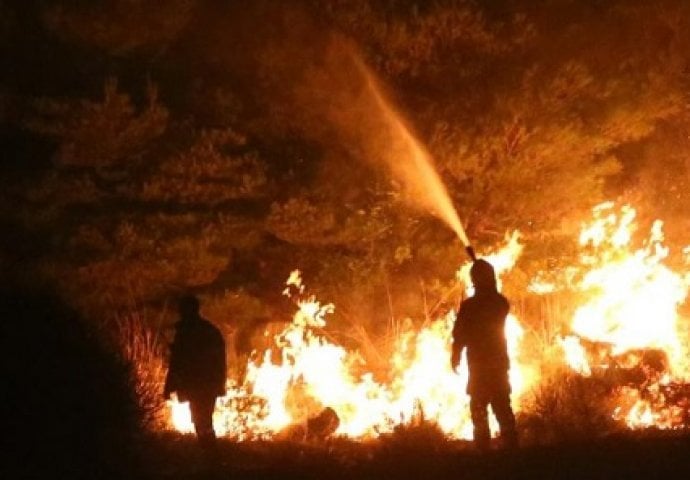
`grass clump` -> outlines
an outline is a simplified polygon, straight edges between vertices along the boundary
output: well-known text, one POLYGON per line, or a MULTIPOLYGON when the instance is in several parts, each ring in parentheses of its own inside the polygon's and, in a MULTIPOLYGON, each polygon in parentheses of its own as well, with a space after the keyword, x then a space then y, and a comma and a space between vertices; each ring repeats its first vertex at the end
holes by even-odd
POLYGON ((612 416, 615 407, 613 395, 614 387, 605 376, 596 374, 586 377, 563 367, 549 371, 535 388, 524 397, 519 418, 523 438, 526 443, 546 444, 558 442, 578 441, 600 437, 620 430, 621 426, 612 416))

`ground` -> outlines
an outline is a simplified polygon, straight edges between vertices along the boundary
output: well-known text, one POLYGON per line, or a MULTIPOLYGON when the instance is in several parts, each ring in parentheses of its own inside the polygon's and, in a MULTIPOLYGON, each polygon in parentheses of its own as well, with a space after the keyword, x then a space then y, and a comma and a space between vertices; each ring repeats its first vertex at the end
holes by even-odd
POLYGON ((629 434, 578 443, 526 447, 514 452, 493 451, 484 455, 475 454, 467 442, 440 441, 434 444, 408 437, 402 440, 393 437, 368 443, 358 443, 342 440, 333 440, 321 443, 289 442, 252 442, 239 444, 225 440, 220 441, 221 458, 220 465, 213 467, 206 464, 192 437, 165 435, 151 440, 147 447, 147 477, 158 479, 246 478, 250 479, 346 479, 423 478, 436 479, 624 479, 690 479, 690 434, 681 433, 647 432, 629 434))
POLYGON ((324 441, 279 441, 238 443, 225 439, 219 440, 220 460, 216 466, 208 464, 192 436, 170 433, 144 434, 139 426, 136 405, 128 386, 128 370, 95 342, 76 314, 53 295, 10 292, 0 294, 0 339, 5 343, 0 350, 3 385, 3 404, 5 408, 3 460, 0 464, 0 478, 141 479, 166 480, 197 479, 389 479, 564 479, 690 479, 690 430, 672 432, 654 431, 628 431, 600 438, 584 438, 579 442, 554 442, 548 445, 529 444, 514 452, 493 452, 481 456, 474 453, 469 442, 449 441, 435 428, 427 424, 403 428, 376 441, 356 442, 337 438, 324 441))

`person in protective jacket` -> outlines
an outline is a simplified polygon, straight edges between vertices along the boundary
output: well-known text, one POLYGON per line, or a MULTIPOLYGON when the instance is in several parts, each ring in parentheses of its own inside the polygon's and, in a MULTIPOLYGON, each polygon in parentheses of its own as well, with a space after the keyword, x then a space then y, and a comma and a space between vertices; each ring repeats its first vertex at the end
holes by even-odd
POLYGON ((461 303, 453 330, 453 340, 451 360, 451 367, 455 370, 460 362, 462 352, 466 347, 469 376, 467 392, 470 396, 470 408, 474 431, 474 443, 479 450, 488 450, 490 442, 490 434, 487 408, 489 404, 500 426, 501 438, 505 447, 517 447, 517 437, 514 414, 510 405, 509 360, 507 346, 504 330, 509 308, 509 302, 497 289, 495 273, 491 264, 480 258, 472 264, 470 275, 475 290, 474 295, 466 299, 461 303))
POLYGON ((226 371, 226 361, 225 342, 220 330, 199 315, 200 304, 196 297, 188 295, 180 299, 178 305, 180 319, 175 326, 175 335, 171 350, 168 374, 165 382, 164 395, 167 400, 174 391, 180 401, 189 401, 192 419, 198 439, 202 447, 207 450, 215 449, 215 432, 213 428, 212 419, 216 398, 225 394, 226 371))

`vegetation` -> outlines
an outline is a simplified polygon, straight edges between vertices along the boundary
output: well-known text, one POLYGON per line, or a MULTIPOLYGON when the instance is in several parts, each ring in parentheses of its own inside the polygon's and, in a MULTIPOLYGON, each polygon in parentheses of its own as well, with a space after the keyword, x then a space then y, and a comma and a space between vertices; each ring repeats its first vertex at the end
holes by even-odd
POLYGON ((462 478, 474 479, 491 478, 502 479, 539 477, 550 479, 573 478, 609 478, 621 475, 633 479, 643 479, 657 476, 672 479, 684 479, 689 471, 687 457, 688 439, 680 435, 652 433, 614 437, 550 446, 528 446, 515 453, 493 452, 485 456, 473 454, 466 443, 438 439, 437 444, 427 442, 434 436, 423 432, 416 442, 410 437, 403 437, 400 443, 389 439, 368 443, 333 441, 319 444, 300 442, 252 442, 240 444, 221 442, 221 454, 228 462, 216 472, 211 473, 191 444, 194 439, 163 437, 148 445, 151 458, 157 463, 148 474, 148 478, 211 478, 229 476, 236 478, 354 478, 376 479, 391 476, 404 479, 430 476, 441 479, 462 478))
MULTIPOLYGON (((201 295, 204 313, 221 326, 237 359, 250 350, 261 326, 290 319, 292 308, 280 294, 290 270, 300 268, 311 290, 337 307, 330 329, 346 345, 358 343, 374 363, 387 361, 372 345, 383 345, 398 321, 421 322, 456 303, 455 271, 464 257, 459 242, 445 225, 417 207, 385 166, 393 148, 371 99, 361 64, 370 70, 391 104, 429 150, 472 241, 480 248, 495 246, 508 230, 519 229, 528 248, 505 284, 515 303, 538 310, 521 296, 530 273, 568 263, 578 224, 594 204, 609 197, 634 202, 644 216, 664 218, 670 244, 687 242, 690 165, 689 97, 690 3, 680 0, 548 0, 536 7, 529 0, 389 0, 317 0, 233 2, 170 0, 162 7, 143 0, 0 2, 0 49, 4 74, 0 82, 0 127, 3 149, 0 176, 0 283, 50 285, 88 326, 88 330, 114 335, 125 363, 150 365, 145 372, 132 371, 144 420, 154 422, 159 405, 154 378, 162 367, 162 339, 171 320, 170 298, 185 290, 201 295)), ((590 409, 573 416, 556 380, 535 398, 535 413, 568 431, 596 418, 590 409)), ((570 378, 567 390, 589 395, 592 387, 570 378)), ((535 417, 530 425, 537 431, 546 425, 535 417)), ((559 330, 552 325, 531 325, 532 329, 559 330)), ((425 438, 434 438, 433 428, 422 431, 425 438)))
MULTIPOLYGON (((450 231, 424 212, 414 211, 382 165, 387 143, 351 58, 359 57, 370 66, 432 154, 471 237, 481 246, 494 244, 508 229, 521 229, 529 246, 540 245, 527 251, 521 269, 531 272, 551 259, 589 207, 606 197, 630 196, 628 179, 642 175, 644 188, 634 191, 635 199, 653 206, 662 187, 677 192, 668 222, 684 224, 685 195, 681 183, 687 168, 686 114, 687 8, 682 2, 611 2, 582 5, 568 0, 556 0, 537 10, 519 2, 437 1, 433 3, 305 0, 278 8, 266 1, 243 7, 201 1, 169 2, 164 9, 115 0, 96 5, 62 2, 10 8, 4 26, 5 49, 16 67, 1 87, 8 113, 2 118, 11 146, 7 153, 4 221, 37 244, 25 261, 43 277, 52 278, 70 301, 94 316, 133 304, 159 310, 172 293, 190 289, 206 296, 234 332, 261 321, 286 318, 279 300, 280 285, 292 268, 301 268, 316 291, 338 305, 337 322, 355 318, 373 332, 391 318, 424 317, 422 297, 431 305, 446 297, 462 252, 450 231), (662 146, 676 136, 672 156, 662 146), (657 157, 670 158, 659 172, 657 157), (37 65, 51 73, 42 79, 37 65)), ((2 258, 17 258, 10 245, 2 258)))
POLYGON ((6 477, 36 478, 57 477, 87 478, 95 476, 118 478, 139 470, 134 443, 140 433, 143 419, 133 387, 133 375, 129 365, 121 359, 87 327, 76 311, 66 305, 50 291, 34 286, 22 289, 4 287, 0 292, 0 310, 5 320, 2 326, 3 347, 2 352, 3 377, 7 379, 5 402, 8 413, 5 432, 11 440, 6 450, 7 458, 2 467, 6 477))

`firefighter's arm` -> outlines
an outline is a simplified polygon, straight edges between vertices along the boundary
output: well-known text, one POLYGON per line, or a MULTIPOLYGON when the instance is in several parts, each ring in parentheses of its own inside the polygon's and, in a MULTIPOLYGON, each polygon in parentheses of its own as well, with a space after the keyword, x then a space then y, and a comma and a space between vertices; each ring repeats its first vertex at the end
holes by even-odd
POLYGON ((176 338, 173 342, 170 348, 170 357, 163 395, 165 400, 169 399, 171 394, 177 390, 177 378, 179 367, 178 365, 180 361, 179 359, 180 355, 179 339, 176 338))
POLYGON ((173 371, 169 370, 166 377, 164 389, 163 394, 164 400, 169 400, 170 396, 175 390, 174 384, 175 384, 174 376, 173 371))
POLYGON ((226 350, 225 342, 221 334, 219 332, 216 341, 216 362, 217 367, 216 374, 216 379, 217 395, 222 396, 226 394, 225 387, 227 375, 226 350))
POLYGON ((451 370, 455 371, 459 365, 461 356, 461 348, 458 348, 455 343, 453 343, 450 362, 451 370))
POLYGON ((164 400, 169 400, 170 398, 171 393, 174 391, 171 386, 172 382, 170 373, 169 372, 166 378, 164 390, 163 395, 164 400))
POLYGON ((465 344, 454 341, 452 345, 451 358, 451 368, 454 372, 456 370, 460 363, 462 352, 465 346, 465 344))
POLYGON ((462 352, 466 345, 463 324, 462 305, 458 312, 457 318, 453 329, 452 336, 453 340, 451 348, 451 369, 455 372, 460 363, 462 352))

